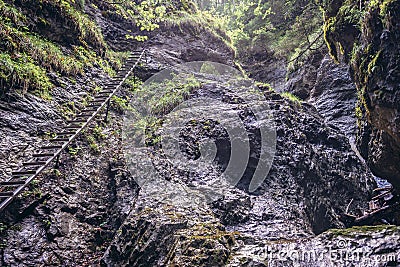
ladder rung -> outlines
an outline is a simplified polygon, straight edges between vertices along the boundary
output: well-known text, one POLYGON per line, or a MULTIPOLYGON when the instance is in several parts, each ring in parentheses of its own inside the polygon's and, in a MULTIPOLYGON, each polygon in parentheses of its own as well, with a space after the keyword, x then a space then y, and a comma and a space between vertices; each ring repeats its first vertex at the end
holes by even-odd
POLYGON ((6 198, 10 197, 14 195, 14 192, 10 191, 8 192, 0 192, 0 198, 6 198))
POLYGON ((107 100, 108 96, 96 96, 94 100, 94 101, 98 101, 102 100, 103 101, 107 100))
POLYGON ((90 112, 89 114, 82 114, 85 112, 82 112, 82 113, 76 116, 76 118, 87 118, 91 116, 90 112))
POLYGON ((88 104, 85 108, 86 111, 88 108, 96 110, 101 106, 97 103, 92 103, 88 104))
MULTIPOLYGON (((74 127, 73 128, 68 128, 70 129, 80 129, 82 126, 82 124, 78 123, 70 123, 70 127, 74 127)), ((67 127, 64 128, 68 129, 67 127)))
POLYGON ((70 123, 82 123, 88 121, 84 119, 75 119, 67 122, 70 123))
POLYGON ((34 170, 28 170, 26 171, 16 171, 12 172, 12 175, 15 176, 22 176, 36 174, 36 171, 34 170))
POLYGON ((106 96, 109 96, 112 92, 113 94, 113 90, 110 90, 110 91, 102 93, 100 93, 96 96, 104 96, 102 97, 106 96))
POLYGON ((71 121, 70 123, 69 121, 69 125, 70 127, 81 128, 82 122, 71 121))
POLYGON ((106 102, 106 101, 108 97, 107 98, 101 99, 96 99, 92 102, 95 103, 101 103, 106 102))
POLYGON ((99 108, 85 108, 85 110, 83 111, 88 112, 93 112, 97 110, 99 108))
POLYGON ((36 153, 38 154, 34 154, 31 156, 37 158, 44 157, 49 157, 54 156, 54 153, 36 153))
POLYGON ((3 186, 17 186, 25 184, 25 180, 18 180, 14 181, 6 181, 0 182, 0 185, 3 186))
POLYGON ((54 138, 56 139, 52 139, 49 141, 54 142, 64 142, 69 141, 69 138, 54 138))
POLYGON ((101 99, 105 101, 106 99, 107 101, 107 98, 111 95, 109 94, 105 95, 101 95, 96 97, 95 100, 100 100, 101 99))
POLYGON ((36 162, 23 162, 22 164, 25 166, 38 166, 46 164, 46 161, 38 161, 36 162))
POLYGON ((373 200, 377 200, 386 196, 392 193, 391 191, 387 191, 383 193, 376 196, 371 199, 373 200))
POLYGON ((72 135, 76 133, 75 131, 68 131, 64 132, 56 133, 57 136, 66 135, 72 135))
POLYGON ((62 145, 55 145, 51 146, 44 146, 40 148, 43 149, 50 149, 48 150, 53 149, 58 149, 62 148, 62 145))

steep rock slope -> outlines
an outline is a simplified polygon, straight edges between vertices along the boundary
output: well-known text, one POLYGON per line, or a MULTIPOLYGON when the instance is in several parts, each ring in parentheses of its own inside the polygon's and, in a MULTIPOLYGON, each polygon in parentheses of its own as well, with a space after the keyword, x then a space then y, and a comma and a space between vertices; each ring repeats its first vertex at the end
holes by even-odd
MULTIPOLYGON (((203 192, 213 192, 219 182, 220 168, 198 169, 192 173, 182 170, 167 161, 160 146, 137 149, 132 152, 138 159, 152 159, 147 163, 133 162, 135 167, 131 170, 134 178, 146 177, 152 179, 147 166, 159 169, 160 181, 144 185, 132 210, 105 254, 103 264, 109 266, 175 266, 236 266, 237 262, 250 260, 271 241, 281 242, 302 242, 303 239, 310 240, 316 235, 330 228, 343 228, 347 223, 343 214, 348 206, 348 212, 361 215, 374 184, 371 176, 351 149, 346 138, 339 130, 329 127, 315 109, 307 104, 300 105, 284 98, 274 92, 263 92, 271 110, 276 124, 277 140, 277 150, 271 170, 265 180, 255 192, 249 194, 246 179, 251 179, 252 172, 247 169, 238 185, 225 190, 222 196, 209 204, 204 201, 195 201, 191 198, 196 190, 203 192)), ((200 80, 201 86, 188 98, 205 97, 219 99, 230 104, 231 111, 238 110, 242 114, 244 126, 254 132, 269 120, 254 121, 247 109, 251 109, 251 103, 242 103, 237 100, 235 81, 222 83, 219 77, 208 76, 208 80, 200 80)), ((195 126, 185 128, 183 147, 195 147, 201 136, 195 126)), ((229 138, 224 136, 222 131, 213 131, 213 135, 209 136, 216 144, 230 142, 229 138)), ((227 111, 219 105, 207 107, 214 113, 223 114, 227 111)), ((257 155, 256 138, 250 140, 251 154, 257 155)), ((205 122, 199 122, 200 129, 209 129, 210 125, 205 122)), ((189 150, 184 153, 191 155, 189 150)))
MULTIPOLYGON (((176 265, 189 266, 236 266, 264 264, 256 255, 271 242, 283 243, 287 242, 302 243, 305 237, 311 243, 315 235, 331 227, 342 227, 347 223, 341 216, 351 201, 348 211, 358 215, 366 205, 373 183, 370 175, 351 149, 342 133, 326 124, 314 108, 306 104, 293 103, 273 92, 265 92, 266 100, 276 117, 278 141, 276 160, 267 179, 256 193, 250 194, 242 187, 232 188, 226 196, 209 205, 202 203, 187 207, 165 205, 143 190, 138 194, 139 188, 126 166, 122 157, 120 134, 122 112, 130 95, 128 87, 116 97, 110 123, 106 124, 99 120, 98 125, 81 137, 63 157, 59 171, 50 172, 32 187, 33 191, 14 203, 5 213, 8 230, 2 231, 1 265, 37 265, 92 266, 103 264, 112 266, 127 265, 150 266, 176 265)), ((74 111, 82 105, 82 93, 93 94, 95 87, 104 84, 108 76, 97 63, 75 79, 63 75, 50 80, 56 85, 52 92, 52 101, 28 94, 24 97, 11 93, 1 102, 2 107, 2 148, 7 149, 3 159, 12 154, 14 165, 18 165, 24 153, 29 154, 39 143, 38 133, 57 130, 65 121, 64 106, 74 111)), ((193 60, 210 60, 232 65, 233 53, 220 36, 196 23, 190 22, 179 26, 166 24, 149 35, 149 64, 139 72, 143 78, 173 64, 193 60)), ((135 42, 127 42, 125 36, 136 27, 132 22, 119 23, 119 16, 106 17, 108 6, 95 1, 98 8, 85 6, 85 10, 97 21, 105 35, 105 41, 116 49, 132 49, 142 45, 135 42), (111 29, 120 26, 117 38, 111 29)), ((155 162, 173 176, 175 185, 184 185, 188 182, 208 185, 218 174, 218 168, 207 170, 206 175, 190 176, 177 172, 159 157, 155 162)), ((397 247, 381 236, 380 243, 372 248, 397 247)), ((215 83, 201 88, 206 93, 215 88, 215 83)), ((390 237, 397 238, 397 229, 389 229, 390 237)), ((223 90, 217 87, 217 97, 225 96, 223 90)), ((330 243, 328 238, 321 236, 322 242, 330 243)), ((237 104, 228 94, 227 100, 237 104)), ((149 158, 146 150, 142 157, 149 158)), ((187 147, 195 146, 188 141, 187 147)), ((46 75, 53 76, 49 70, 46 75)), ((195 132, 189 131, 188 137, 195 132)))
POLYGON ((319 112, 324 118, 326 122, 338 128, 342 131, 354 142, 357 131, 356 104, 357 100, 357 95, 356 88, 350 74, 349 67, 345 64, 336 64, 329 56, 325 47, 310 54, 309 58, 303 62, 303 65, 296 70, 291 72, 288 76, 288 81, 285 83, 284 90, 293 93, 294 95, 316 107, 319 112))
POLYGON ((355 1, 321 1, 325 12, 325 38, 329 46, 331 55, 337 60, 342 60, 351 65, 359 96, 358 114, 360 129, 358 143, 361 152, 375 174, 389 180, 398 188, 400 187, 400 171, 399 166, 400 158, 399 111, 400 105, 399 74, 399 19, 400 5, 399 1, 384 1, 363 2, 355 1))
MULTIPOLYGON (((60 131, 68 119, 74 116, 121 65, 128 54, 124 52, 143 48, 143 42, 127 39, 126 35, 139 35, 139 29, 134 20, 118 13, 115 6, 101 1, 88 1, 81 7, 73 1, 44 1, 39 5, 34 1, 1 1, 0 10, 6 19, 1 21, 0 30, 3 37, 1 43, 1 87, 2 91, 0 124, 2 180, 8 177, 9 173, 56 131, 60 131), (25 72, 33 69, 38 72, 25 72)), ((48 171, 37 181, 1 215, 1 266, 25 265, 90 266, 97 265, 109 242, 129 213, 137 195, 138 186, 127 171, 123 159, 123 153, 120 149, 120 121, 132 88, 132 79, 114 99, 108 124, 101 117, 80 137, 62 157, 58 169, 48 171)), ((194 60, 199 57, 231 64, 233 50, 225 45, 223 38, 195 22, 188 21, 180 25, 164 22, 156 33, 144 32, 149 36, 147 60, 150 62, 136 73, 143 79, 162 68, 187 60, 194 60), (205 41, 211 44, 206 53, 201 50, 205 41)), ((169 14, 191 9, 178 1, 172 1, 166 8, 174 8, 169 14)))

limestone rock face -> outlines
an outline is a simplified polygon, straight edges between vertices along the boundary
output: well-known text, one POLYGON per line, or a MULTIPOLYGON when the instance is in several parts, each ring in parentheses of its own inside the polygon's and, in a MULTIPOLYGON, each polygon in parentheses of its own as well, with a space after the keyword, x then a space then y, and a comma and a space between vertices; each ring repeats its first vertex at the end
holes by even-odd
MULTIPOLYGON (((202 84, 190 97, 202 95, 223 99, 240 113, 252 145, 250 165, 240 183, 227 189, 223 195, 211 202, 202 201, 187 205, 174 205, 159 200, 162 194, 177 196, 184 200, 186 196, 175 194, 179 188, 213 190, 228 155, 223 153, 211 169, 199 169, 194 173, 181 172, 166 162, 158 147, 148 147, 138 153, 143 160, 152 158, 154 164, 164 175, 159 187, 147 189, 139 186, 136 177, 129 172, 123 155, 121 137, 123 111, 115 102, 111 107, 108 124, 100 117, 94 126, 72 144, 71 149, 62 155, 59 170, 46 172, 24 196, 12 203, 1 219, 7 226, 6 231, 0 223, 1 249, 0 266, 184 266, 271 266, 264 254, 267 248, 280 250, 287 246, 305 251, 324 251, 328 246, 338 250, 338 236, 356 248, 362 248, 374 255, 388 255, 399 250, 399 230, 395 227, 326 231, 331 228, 344 228, 348 223, 342 216, 345 211, 359 216, 365 208, 375 185, 371 174, 352 150, 345 134, 353 130, 340 130, 337 118, 346 113, 328 103, 330 98, 340 99, 351 105, 350 87, 344 87, 344 95, 333 91, 347 83, 348 74, 345 66, 335 66, 321 54, 314 69, 302 80, 292 77, 293 92, 301 92, 310 102, 296 103, 275 92, 256 91, 264 97, 262 103, 268 105, 276 125, 276 154, 270 171, 265 180, 254 193, 247 190, 257 155, 257 129, 266 121, 254 121, 248 110, 252 106, 238 102, 230 88, 222 86, 218 80, 202 84)), ((104 86, 109 77, 97 65, 72 80, 52 72, 54 85, 51 103, 28 93, 25 97, 12 93, 0 100, 0 151, 3 178, 48 137, 47 131, 55 132, 62 129, 67 111, 77 112, 83 107, 82 98, 93 93, 92 82, 104 86)), ((178 27, 165 24, 159 30, 149 34, 147 65, 136 72, 144 80, 160 70, 185 61, 208 60, 233 65, 234 53, 221 37, 201 26, 189 22, 178 27)), ((86 5, 84 10, 100 27, 109 46, 117 50, 142 48, 142 43, 132 42, 124 37, 133 27, 131 22, 119 20, 118 16, 103 16, 105 1, 90 1, 98 6, 86 5)), ((225 132, 216 127, 213 132, 205 132, 212 126, 200 122, 183 130, 182 145, 188 156, 195 159, 197 152, 197 141, 206 135, 221 145, 230 142, 225 132)), ((372 127, 372 118, 368 124, 365 110, 365 153, 376 156, 376 162, 382 159, 368 142, 394 147, 391 131, 378 130, 372 127), (375 142, 370 138, 378 134, 385 143, 375 142)), ((254 77, 263 77, 282 86, 286 73, 281 68, 284 62, 266 66, 255 61, 250 63, 258 71, 254 77)), ((69 42, 77 32, 58 28, 64 19, 43 15, 55 24, 39 32, 55 42, 69 42)), ((24 4, 30 3, 27 14, 32 10, 32 26, 37 27, 35 19, 40 9, 30 1, 10 1, 25 11, 24 4)), ((315 260, 307 262, 300 262, 299 266, 333 266, 329 260, 315 260)), ((291 266, 299 263, 286 257, 273 263, 277 266, 291 266)), ((130 93, 121 89, 117 97, 128 100, 130 93)), ((93 47, 100 53, 104 47, 93 47)), ((184 4, 189 1, 173 1, 184 4)), ((222 107, 212 106, 216 111, 222 107)), ((342 125, 349 125, 347 119, 342 125)))
POLYGON ((326 11, 325 32, 326 39, 332 56, 337 60, 341 60, 351 65, 353 75, 358 89, 359 101, 357 112, 359 119, 359 132, 358 145, 362 154, 375 174, 389 180, 395 187, 400 188, 400 92, 399 86, 400 82, 400 72, 398 68, 400 61, 399 50, 400 42, 399 25, 400 1, 386 1, 382 0, 367 4, 359 1, 332 1, 322 4, 326 11))
MULTIPOLYGON (((212 192, 218 183, 223 160, 212 169, 198 169, 190 174, 168 163, 157 146, 135 151, 142 158, 152 158, 152 165, 160 171, 161 180, 157 183, 142 187, 137 201, 127 219, 118 232, 108 249, 103 259, 103 266, 160 266, 167 265, 190 266, 240 266, 235 263, 243 261, 243 253, 249 248, 248 260, 256 262, 256 251, 267 243, 282 240, 309 240, 330 228, 342 228, 347 224, 343 214, 350 202, 349 213, 360 215, 366 204, 374 184, 372 177, 351 148, 345 135, 338 130, 327 125, 314 107, 306 103, 300 104, 286 99, 274 92, 264 92, 265 100, 272 112, 276 126, 277 142, 276 154, 270 172, 259 188, 251 194, 248 190, 248 183, 247 179, 251 178, 251 169, 246 169, 242 178, 236 186, 226 189, 222 195, 209 204, 196 202, 188 204, 183 200, 200 187, 202 192, 212 192), (160 201, 173 195, 177 202, 160 201)), ((233 88, 223 86, 216 77, 213 82, 201 81, 202 86, 191 97, 206 96, 217 99, 222 99, 231 105, 232 110, 239 110, 245 128, 250 129, 267 121, 254 122, 247 111, 246 103, 236 102, 233 88)), ((199 122, 182 130, 182 146, 190 158, 196 156, 196 143, 210 126, 214 130, 207 136, 217 143, 230 143, 229 136, 212 125, 203 125, 199 122)), ((132 173, 133 177, 146 177, 143 168, 138 168, 132 173)), ((256 145, 251 145, 250 155, 257 155, 256 145)), ((212 106, 211 110, 223 112, 220 106, 212 106)), ((256 143, 258 138, 250 138, 250 143, 256 143)))
POLYGON ((313 105, 324 118, 327 123, 342 130, 348 138, 354 141, 357 131, 356 105, 357 101, 357 94, 356 87, 351 77, 349 66, 346 63, 336 64, 329 56, 325 47, 312 53, 299 69, 289 74, 289 78, 285 86, 285 90, 290 92, 301 99, 313 105))

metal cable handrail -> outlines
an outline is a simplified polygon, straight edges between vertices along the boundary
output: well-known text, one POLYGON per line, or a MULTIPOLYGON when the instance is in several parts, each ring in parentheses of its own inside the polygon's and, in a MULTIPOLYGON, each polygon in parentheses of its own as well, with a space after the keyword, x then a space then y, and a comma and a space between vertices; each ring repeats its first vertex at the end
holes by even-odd
POLYGON ((68 126, 64 127, 64 131, 58 134, 56 138, 49 140, 55 144, 41 147, 39 152, 32 155, 32 160, 23 162, 23 166, 17 170, 12 172, 12 177, 6 181, 0 182, 0 212, 4 210, 16 197, 22 193, 24 189, 48 167, 54 161, 58 162, 60 154, 66 149, 100 112, 107 105, 106 117, 107 119, 108 110, 112 96, 117 92, 125 81, 135 69, 146 53, 146 49, 141 51, 132 52, 119 72, 105 87, 102 91, 98 92, 93 100, 70 122, 68 126))

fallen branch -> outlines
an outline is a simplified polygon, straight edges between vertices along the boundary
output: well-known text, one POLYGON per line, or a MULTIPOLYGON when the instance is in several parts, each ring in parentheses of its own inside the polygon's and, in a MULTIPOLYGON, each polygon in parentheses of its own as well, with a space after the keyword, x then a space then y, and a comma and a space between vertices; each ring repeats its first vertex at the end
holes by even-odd
POLYGON ((289 63, 294 62, 292 61, 296 61, 302 56, 309 50, 314 50, 316 49, 312 49, 312 46, 318 42, 316 41, 320 41, 318 40, 323 36, 323 32, 321 32, 315 39, 313 42, 309 43, 309 44, 304 50, 300 52, 298 56, 297 56, 293 59, 288 62, 289 63))

